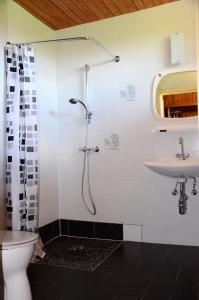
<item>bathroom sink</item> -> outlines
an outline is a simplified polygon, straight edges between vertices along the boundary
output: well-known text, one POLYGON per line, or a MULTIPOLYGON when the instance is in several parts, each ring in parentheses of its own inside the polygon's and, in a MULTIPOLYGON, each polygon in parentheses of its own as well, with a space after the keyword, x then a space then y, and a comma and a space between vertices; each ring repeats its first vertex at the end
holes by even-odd
POLYGON ((148 168, 157 173, 168 177, 178 178, 181 177, 195 177, 199 176, 199 158, 190 158, 189 156, 189 158, 185 160, 175 159, 170 158, 172 159, 153 160, 145 162, 145 164, 148 168))

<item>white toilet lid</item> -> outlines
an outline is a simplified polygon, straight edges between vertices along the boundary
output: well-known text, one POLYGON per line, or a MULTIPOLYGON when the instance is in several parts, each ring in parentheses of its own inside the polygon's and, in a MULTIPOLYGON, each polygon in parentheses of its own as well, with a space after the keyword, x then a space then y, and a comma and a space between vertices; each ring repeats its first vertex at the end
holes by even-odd
POLYGON ((22 246, 22 244, 34 242, 35 241, 36 243, 38 236, 36 233, 21 231, 8 231, 0 230, 0 249, 9 248, 9 247, 18 246, 16 245, 22 246))

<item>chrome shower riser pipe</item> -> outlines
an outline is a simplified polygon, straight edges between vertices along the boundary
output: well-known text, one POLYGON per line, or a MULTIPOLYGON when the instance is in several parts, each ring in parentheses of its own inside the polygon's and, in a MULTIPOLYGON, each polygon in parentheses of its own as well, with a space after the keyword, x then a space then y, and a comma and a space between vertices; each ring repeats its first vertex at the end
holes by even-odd
MULTIPOLYGON (((89 124, 91 120, 92 114, 93 113, 88 110, 86 116, 86 128, 85 139, 85 143, 84 147, 79 149, 84 153, 83 163, 82 180, 81 192, 82 194, 82 200, 85 207, 90 214, 95 215, 97 213, 95 204, 91 190, 90 181, 90 153, 92 152, 96 152, 100 151, 98 147, 94 148, 88 148, 88 144, 89 124), (87 186, 88 196, 91 205, 91 209, 88 205, 86 201, 85 193, 85 189, 87 186), (87 172, 87 178, 86 175, 86 170, 87 172)), ((90 69, 90 68, 86 63, 85 67, 86 85, 86 89, 85 94, 86 104, 88 101, 89 90, 88 79, 88 73, 90 69)))

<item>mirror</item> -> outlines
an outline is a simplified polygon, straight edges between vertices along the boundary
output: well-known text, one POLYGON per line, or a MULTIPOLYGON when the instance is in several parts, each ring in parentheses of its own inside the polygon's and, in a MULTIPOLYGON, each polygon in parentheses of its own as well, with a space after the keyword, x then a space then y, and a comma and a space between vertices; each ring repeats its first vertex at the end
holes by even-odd
POLYGON ((198 115, 197 94, 197 74, 196 70, 192 70, 179 70, 164 72, 160 73, 155 79, 153 89, 153 100, 154 110, 157 116, 161 118, 180 118, 193 117, 198 115))

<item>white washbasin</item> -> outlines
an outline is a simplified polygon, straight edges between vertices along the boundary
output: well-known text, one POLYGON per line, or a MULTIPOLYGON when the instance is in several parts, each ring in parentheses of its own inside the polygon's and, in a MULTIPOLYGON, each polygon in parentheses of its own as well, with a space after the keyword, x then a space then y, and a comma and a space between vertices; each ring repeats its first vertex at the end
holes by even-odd
POLYGON ((181 160, 176 158, 157 160, 153 160, 145 162, 145 164, 148 168, 157 173, 168 177, 172 177, 176 178, 183 177, 198 177, 199 175, 199 158, 192 158, 190 157, 185 160, 181 160))

